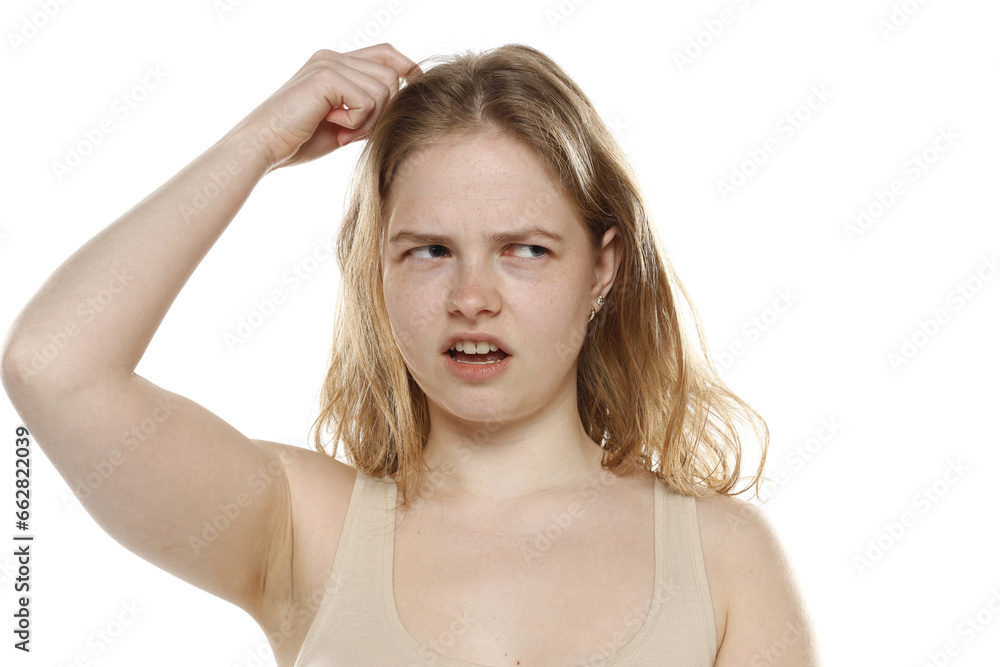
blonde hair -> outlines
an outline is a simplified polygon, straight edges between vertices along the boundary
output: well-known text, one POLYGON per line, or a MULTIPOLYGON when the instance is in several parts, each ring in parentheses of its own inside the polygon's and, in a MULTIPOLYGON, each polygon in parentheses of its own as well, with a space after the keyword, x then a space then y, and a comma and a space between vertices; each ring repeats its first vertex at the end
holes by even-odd
POLYGON ((316 451, 335 456, 342 441, 348 462, 361 472, 377 478, 398 474, 403 507, 409 503, 408 488, 422 489, 423 475, 431 472, 421 456, 430 425, 426 396, 406 367, 393 338, 382 290, 380 264, 385 207, 394 181, 419 166, 423 148, 492 131, 522 142, 551 170, 576 209, 596 249, 606 229, 617 225, 623 244, 621 264, 603 309, 580 330, 577 386, 579 414, 585 430, 604 450, 602 466, 618 475, 635 466, 646 469, 684 495, 739 494, 754 485, 758 495, 770 436, 763 418, 724 384, 712 364, 699 318, 655 235, 637 180, 626 157, 583 92, 552 59, 528 45, 510 44, 484 52, 429 58, 421 63, 423 74, 406 84, 385 108, 369 134, 352 179, 349 206, 336 242, 342 284, 330 363, 321 391, 321 411, 313 425, 316 451), (762 444, 761 464, 745 489, 730 493, 738 481, 742 455, 738 421, 750 426, 762 444), (678 307, 682 300, 690 309, 698 346, 693 345, 678 307), (321 428, 333 432, 333 453, 327 452, 320 438, 321 428))

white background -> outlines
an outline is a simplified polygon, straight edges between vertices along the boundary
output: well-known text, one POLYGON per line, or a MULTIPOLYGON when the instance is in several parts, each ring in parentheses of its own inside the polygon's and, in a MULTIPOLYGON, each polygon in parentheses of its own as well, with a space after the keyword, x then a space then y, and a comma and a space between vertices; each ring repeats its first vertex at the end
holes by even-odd
MULTIPOLYGON (((351 50, 367 32, 414 58, 522 41, 548 53, 581 85, 614 131, 640 176, 659 233, 700 314, 724 379, 766 418, 772 433, 767 473, 783 480, 765 505, 797 574, 828 665, 930 664, 983 665, 1000 654, 1000 581, 996 510, 999 279, 985 262, 1000 252, 996 191, 1000 4, 984 1, 922 3, 876 0, 818 3, 783 0, 658 3, 617 0, 481 3, 403 0, 392 15, 387 1, 345 3, 245 1, 231 6, 206 0, 167 3, 67 2, 46 18, 39 2, 6 1, 2 17, 3 213, 0 219, 0 323, 4 328, 63 259, 206 149, 284 82, 318 49, 351 50), (52 166, 108 116, 114 129, 62 180, 52 166), (845 229, 895 180, 906 189, 852 241, 845 229), (125 119, 112 111, 115 99, 141 84, 147 66, 166 74, 125 119), (718 187, 771 137, 778 148, 724 200, 718 187), (947 319, 929 336, 918 333, 939 308, 947 319), (793 297, 782 313, 770 311, 782 290, 793 297), (915 519, 894 537, 889 528, 908 513, 915 519), (933 148, 936 135, 950 128, 952 142, 933 148), (744 344, 738 357, 721 356, 734 343, 744 344), (900 365, 905 339, 918 345, 900 365), (912 171, 924 151, 932 163, 912 171), (799 113, 793 133, 783 118, 799 113), (958 300, 960 284, 972 298, 958 300)), ((321 161, 268 175, 181 292, 136 372, 207 407, 250 437, 306 446, 329 346, 338 276, 335 260, 324 261, 295 292, 281 276, 313 253, 340 223, 349 173, 361 147, 355 144, 321 161), (223 341, 260 298, 277 287, 289 297, 245 342, 231 351, 223 341)), ((144 562, 114 542, 85 514, 37 446, 33 464, 32 654, 12 650, 13 547, 1 549, 3 663, 65 666, 81 656, 101 665, 273 665, 263 634, 248 614, 144 562), (100 657, 90 636, 112 625, 129 602, 142 611, 100 657)), ((14 410, 0 401, 0 431, 7 440, 3 525, 12 527, 14 410)))

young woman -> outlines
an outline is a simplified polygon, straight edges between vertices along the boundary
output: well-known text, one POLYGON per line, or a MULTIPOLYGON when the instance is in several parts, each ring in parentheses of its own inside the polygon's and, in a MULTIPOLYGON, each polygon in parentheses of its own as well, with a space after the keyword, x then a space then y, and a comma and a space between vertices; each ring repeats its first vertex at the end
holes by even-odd
MULTIPOLYGON (((550 58, 520 44, 450 58, 425 71, 386 43, 344 54, 319 50, 287 83, 191 164, 71 255, 27 304, 9 333, 3 356, 3 385, 39 445, 74 490, 98 464, 113 471, 81 504, 110 535, 142 558, 247 611, 262 627, 281 667, 329 665, 817 665, 815 641, 789 565, 769 523, 755 506, 733 497, 741 466, 740 423, 752 427, 767 449, 767 429, 759 415, 725 387, 711 366, 697 317, 687 331, 680 307, 688 298, 657 242, 636 180, 625 158, 585 95, 550 58), (175 296, 258 183, 270 171, 315 159, 363 137, 366 141, 337 245, 343 292, 314 450, 248 438, 210 412, 133 372, 175 296), (97 316, 76 326, 71 344, 40 368, 34 354, 87 297, 103 289, 114 295, 97 316), (325 451, 323 429, 346 448, 348 466, 325 451)), ((763 457, 751 484, 762 480, 763 457)))

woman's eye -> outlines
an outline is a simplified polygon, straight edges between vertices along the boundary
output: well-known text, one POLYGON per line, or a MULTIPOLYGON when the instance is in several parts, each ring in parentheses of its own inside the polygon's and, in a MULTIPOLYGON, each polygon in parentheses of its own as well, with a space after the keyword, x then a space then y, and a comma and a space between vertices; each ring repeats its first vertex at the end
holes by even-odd
POLYGON ((542 254, 535 256, 529 252, 529 258, 534 259, 540 259, 546 255, 549 251, 545 248, 540 246, 534 245, 530 245, 516 244, 512 247, 519 248, 523 248, 531 250, 540 251, 542 254))
MULTIPOLYGON (((528 249, 528 256, 518 256, 522 259, 540 259, 546 255, 549 251, 545 248, 541 246, 524 244, 514 244, 510 247, 528 249), (541 252, 537 255, 533 252, 541 252)), ((409 254, 419 259, 435 259, 436 257, 417 256, 417 253, 436 251, 443 251, 448 252, 444 245, 429 245, 416 248, 410 250, 409 254)))
MULTIPOLYGON (((415 248, 409 251, 410 254, 415 256, 414 253, 422 252, 426 249, 441 249, 445 246, 437 245, 430 245, 426 246, 415 248)), ((425 259, 427 258, 421 257, 416 257, 419 259, 425 259)))

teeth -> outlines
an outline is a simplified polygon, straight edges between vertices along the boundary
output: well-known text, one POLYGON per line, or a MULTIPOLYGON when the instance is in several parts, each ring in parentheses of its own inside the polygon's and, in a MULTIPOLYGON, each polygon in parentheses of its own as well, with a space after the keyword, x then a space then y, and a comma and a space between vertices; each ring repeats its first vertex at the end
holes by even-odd
POLYGON ((489 343, 484 341, 480 342, 468 341, 458 341, 449 349, 470 354, 485 354, 489 352, 499 350, 498 346, 489 343))

